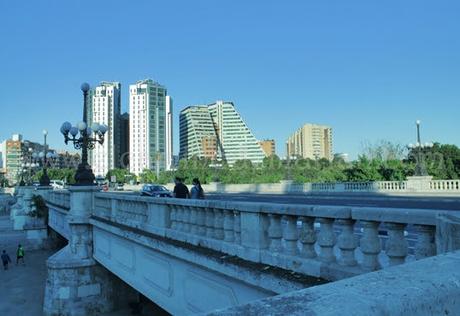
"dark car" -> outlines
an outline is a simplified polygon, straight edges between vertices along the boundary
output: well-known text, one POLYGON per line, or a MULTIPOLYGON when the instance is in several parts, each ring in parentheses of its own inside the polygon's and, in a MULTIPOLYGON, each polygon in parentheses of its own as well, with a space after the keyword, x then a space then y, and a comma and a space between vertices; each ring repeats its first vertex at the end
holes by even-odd
POLYGON ((172 193, 168 189, 161 185, 151 184, 146 184, 148 185, 144 185, 141 191, 141 195, 143 196, 162 197, 173 197, 172 193))

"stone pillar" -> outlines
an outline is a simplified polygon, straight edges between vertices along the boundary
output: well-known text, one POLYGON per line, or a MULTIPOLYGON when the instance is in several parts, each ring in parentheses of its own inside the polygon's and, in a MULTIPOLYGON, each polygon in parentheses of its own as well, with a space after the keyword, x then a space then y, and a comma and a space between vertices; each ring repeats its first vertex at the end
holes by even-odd
POLYGON ((411 177, 407 177, 407 191, 416 192, 428 192, 431 190, 430 187, 430 183, 433 177, 429 176, 409 176, 411 177))
POLYGON ((68 245, 47 260, 48 273, 45 292, 44 307, 44 315, 66 315, 73 316, 94 315, 110 311, 114 308, 118 291, 114 285, 115 277, 107 270, 97 263, 92 257, 93 244, 92 239, 92 226, 89 221, 93 208, 94 193, 99 189, 92 186, 76 186, 70 188, 71 196, 71 208, 67 217, 71 233, 68 245))
POLYGON ((322 262, 329 263, 335 262, 336 260, 334 253, 333 248, 336 242, 336 238, 335 233, 333 227, 334 219, 330 218, 325 218, 321 217, 317 219, 320 224, 320 231, 318 235, 318 244, 320 247, 320 251, 319 258, 322 262))
POLYGON ((460 212, 446 212, 438 215, 436 225, 436 242, 437 254, 440 254, 458 250, 460 249, 460 212))
POLYGON ((14 209, 13 218, 14 222, 13 226, 14 230, 24 230, 24 227, 30 217, 28 214, 31 210, 32 199, 34 188, 32 187, 22 187, 22 195, 21 202, 18 208, 14 209))

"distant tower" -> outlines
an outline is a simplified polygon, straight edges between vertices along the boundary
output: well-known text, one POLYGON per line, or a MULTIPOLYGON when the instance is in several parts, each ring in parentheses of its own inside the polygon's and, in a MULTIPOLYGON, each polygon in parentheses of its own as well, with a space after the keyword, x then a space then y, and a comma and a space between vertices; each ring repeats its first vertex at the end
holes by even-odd
POLYGON ((166 111, 167 95, 167 91, 165 87, 150 79, 146 79, 137 82, 136 84, 130 85, 130 97, 129 104, 130 116, 129 120, 130 138, 129 144, 130 148, 130 172, 139 175, 146 169, 155 170, 157 174, 161 171, 166 170, 166 164, 167 160, 166 156, 167 138, 167 115, 166 111))
POLYGON ((88 108, 88 125, 90 126, 94 123, 105 124, 108 128, 103 145, 97 144, 94 149, 90 152, 89 159, 95 176, 105 177, 109 170, 117 168, 120 166, 121 131, 120 126, 121 96, 121 84, 118 82, 102 82, 90 91, 91 99, 88 108))

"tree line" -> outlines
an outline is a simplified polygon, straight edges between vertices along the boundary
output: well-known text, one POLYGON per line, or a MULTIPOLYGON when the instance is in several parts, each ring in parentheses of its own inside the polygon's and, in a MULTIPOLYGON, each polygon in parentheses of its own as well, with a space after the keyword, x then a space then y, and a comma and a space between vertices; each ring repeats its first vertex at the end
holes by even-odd
MULTIPOLYGON (((165 184, 172 181, 176 176, 185 179, 186 183, 190 183, 193 178, 198 177, 202 183, 219 182, 229 184, 256 183, 276 183, 282 180, 291 180, 297 183, 314 182, 332 182, 391 181, 401 181, 414 174, 417 156, 414 150, 407 151, 402 147, 385 141, 375 145, 368 145, 356 161, 346 162, 340 158, 336 158, 331 161, 324 159, 313 160, 303 158, 284 160, 275 155, 265 158, 262 163, 257 165, 248 160, 239 160, 231 167, 225 162, 218 166, 210 159, 194 157, 188 160, 181 159, 176 170, 160 172, 157 176, 155 171, 146 169, 137 177, 125 169, 118 169, 110 170, 106 176, 108 181, 115 175, 117 182, 128 183, 132 182, 165 184)), ((433 147, 426 150, 422 156, 426 165, 428 173, 435 179, 460 179, 460 150, 457 146, 435 143, 433 147)), ((48 169, 49 178, 63 180, 70 184, 74 183, 74 169, 53 169, 48 169)), ((34 180, 38 180, 41 175, 41 171, 34 175, 34 180)))

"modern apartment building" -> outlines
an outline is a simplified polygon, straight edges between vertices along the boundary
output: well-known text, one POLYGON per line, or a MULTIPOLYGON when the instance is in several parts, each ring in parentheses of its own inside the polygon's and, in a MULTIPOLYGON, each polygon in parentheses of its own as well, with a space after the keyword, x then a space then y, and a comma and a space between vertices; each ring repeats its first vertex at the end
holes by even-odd
POLYGON ((261 163, 265 155, 256 139, 251 132, 235 108, 232 102, 218 101, 212 104, 206 105, 189 106, 180 112, 180 158, 190 159, 192 156, 204 157, 219 161, 226 161, 229 165, 233 165, 235 161, 245 159, 250 160, 254 163, 261 163))
POLYGON ((6 177, 10 184, 15 184, 19 182, 20 176, 22 170, 23 156, 22 135, 18 134, 13 134, 11 139, 5 141, 5 153, 6 151, 5 161, 6 177))
POLYGON ((275 142, 272 138, 271 140, 265 140, 259 141, 259 144, 264 152, 266 157, 271 157, 269 156, 275 155, 275 142))
POLYGON ((0 169, 4 169, 5 168, 6 156, 6 141, 2 141, 4 142, 0 143, 0 169))
MULTIPOLYGON (((130 137, 129 143, 130 149, 130 172, 138 175, 146 169, 150 169, 159 172, 167 169, 167 142, 169 137, 167 131, 167 91, 165 87, 150 79, 146 79, 137 82, 136 84, 130 85, 129 109, 130 113, 129 121, 130 137)), ((172 113, 170 98, 169 100, 170 113, 172 113)))
POLYGON ((287 139, 287 154, 292 158, 301 158, 318 159, 325 158, 329 160, 333 160, 332 139, 332 127, 313 124, 305 124, 287 139))
POLYGON ((120 123, 121 133, 120 159, 120 167, 123 168, 127 168, 129 165, 129 133, 129 113, 125 113, 121 115, 120 123))
POLYGON ((90 97, 88 119, 89 126, 93 123, 105 124, 108 128, 103 145, 97 144, 90 153, 90 163, 95 176, 101 176, 105 177, 109 170, 119 167, 120 163, 121 135, 120 121, 121 111, 121 84, 118 82, 102 82, 91 90, 90 97))

